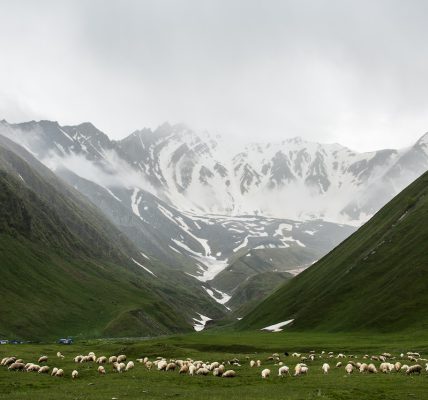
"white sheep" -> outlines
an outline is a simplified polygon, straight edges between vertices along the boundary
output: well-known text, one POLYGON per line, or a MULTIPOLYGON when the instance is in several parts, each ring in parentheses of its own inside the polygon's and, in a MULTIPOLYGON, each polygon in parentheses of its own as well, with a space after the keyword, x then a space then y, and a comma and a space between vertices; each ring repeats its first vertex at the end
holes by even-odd
POLYGON ((64 376, 64 372, 63 369, 58 369, 58 370, 55 375, 57 377, 62 377, 64 376))
POLYGON ((194 366, 193 364, 189 366, 189 375, 193 376, 195 373, 197 369, 195 365, 194 366))
POLYGON ((258 360, 256 362, 257 367, 260 367, 261 366, 261 362, 262 361, 258 360))
POLYGON ((146 360, 145 365, 148 370, 152 370, 151 369, 153 365, 153 362, 149 361, 147 361, 146 360))
POLYGON ((205 376, 209 374, 209 372, 207 368, 202 368, 204 367, 200 368, 196 371, 197 376, 198 375, 203 375, 205 376))
POLYGON ((77 370, 73 370, 72 373, 72 379, 77 379, 78 377, 78 372, 77 370))
POLYGON ((57 355, 57 357, 63 359, 64 359, 64 355, 60 352, 58 350, 57 355))
POLYGON ((165 371, 170 371, 168 370, 174 371, 176 367, 176 364, 173 362, 169 362, 171 363, 168 363, 165 369, 165 371))
POLYGON ((157 369, 160 370, 166 370, 166 368, 168 364, 166 360, 160 360, 162 361, 158 362, 157 369))
POLYGON ((289 368, 288 366, 284 365, 285 366, 281 366, 278 370, 278 376, 282 376, 281 377, 286 375, 290 375, 289 368))
POLYGON ((253 368, 256 364, 257 363, 253 360, 251 360, 250 363, 250 367, 253 368))
POLYGON ((189 365, 187 364, 183 364, 179 371, 179 374, 186 374, 189 370, 189 365))
POLYGON ((46 356, 41 356, 38 360, 38 362, 39 364, 43 362, 47 362, 48 361, 48 357, 46 356))
POLYGON ((122 362, 126 361, 127 358, 126 355, 119 355, 117 358, 117 362, 121 363, 122 362))
POLYGON ((362 363, 359 368, 360 373, 367 372, 368 370, 368 364, 364 363, 362 363))
POLYGON ((117 357, 115 356, 110 356, 108 362, 111 363, 117 362, 117 357))
POLYGON ((134 364, 133 361, 130 361, 126 364, 125 371, 129 371, 129 370, 134 368, 134 364))
POLYGON ((225 371, 222 375, 223 378, 229 378, 236 377, 236 372, 233 370, 229 370, 225 371))
POLYGON ((352 364, 348 363, 345 368, 345 371, 348 373, 346 374, 350 374, 352 373, 354 368, 352 364))
POLYGON ((394 364, 394 368, 396 372, 399 372, 401 369, 402 364, 399 362, 397 362, 394 364))
POLYGON ((11 364, 10 364, 8 368, 10 370, 16 370, 14 371, 20 370, 24 370, 25 368, 25 364, 20 362, 15 362, 11 364))
POLYGON ((106 373, 104 366, 100 365, 97 370, 100 375, 105 375, 106 373))
POLYGON ((370 363, 367 367, 367 371, 370 373, 376 373, 378 372, 374 364, 372 363, 370 363))
POLYGON ((322 370, 324 374, 328 374, 328 373, 330 369, 330 367, 328 363, 324 363, 322 366, 322 370))
POLYGON ((263 379, 267 379, 270 376, 271 370, 266 368, 267 369, 263 369, 261 372, 261 375, 263 379))
POLYGON ((58 368, 56 367, 54 367, 51 373, 51 376, 55 376, 58 370, 58 368))

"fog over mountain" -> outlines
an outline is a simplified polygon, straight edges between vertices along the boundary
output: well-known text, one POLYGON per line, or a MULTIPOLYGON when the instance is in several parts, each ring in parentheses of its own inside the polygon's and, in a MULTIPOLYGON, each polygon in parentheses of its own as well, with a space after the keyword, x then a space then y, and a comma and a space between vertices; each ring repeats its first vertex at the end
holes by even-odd
POLYGON ((59 176, 86 196, 140 249, 144 257, 155 257, 167 265, 183 270, 200 281, 205 289, 221 304, 227 302, 243 279, 265 271, 285 271, 296 274, 324 255, 375 213, 388 201, 428 168, 428 135, 422 136, 416 143, 403 149, 389 149, 366 153, 357 153, 339 144, 323 144, 305 141, 298 137, 278 142, 229 144, 226 138, 205 131, 197 132, 184 125, 163 124, 153 131, 149 129, 137 130, 122 140, 115 142, 89 122, 74 126, 61 126, 57 122, 45 121, 11 124, 1 121, 0 134, 21 144, 59 176))

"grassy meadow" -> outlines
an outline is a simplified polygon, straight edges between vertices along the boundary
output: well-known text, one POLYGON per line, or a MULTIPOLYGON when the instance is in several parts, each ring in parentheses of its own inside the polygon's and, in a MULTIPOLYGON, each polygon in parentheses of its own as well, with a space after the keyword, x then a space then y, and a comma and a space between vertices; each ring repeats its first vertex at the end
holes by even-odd
MULTIPOLYGON (((351 375, 346 374, 343 367, 335 368, 337 358, 329 359, 327 355, 312 362, 308 360, 309 372, 307 376, 277 377, 278 366, 266 359, 274 352, 280 353, 282 361, 293 371, 298 359, 282 354, 295 352, 306 353, 313 350, 319 353, 323 351, 356 355, 361 362, 363 354, 378 355, 384 352, 390 352, 399 359, 401 352, 418 351, 424 358, 428 353, 428 342, 423 334, 411 334, 393 335, 304 333, 292 332, 271 333, 253 332, 233 333, 208 331, 203 333, 145 340, 139 339, 122 339, 81 341, 72 345, 44 344, 0 345, 0 358, 14 355, 28 362, 37 362, 38 356, 45 355, 49 357, 47 365, 64 369, 65 377, 59 378, 28 372, 12 372, 0 366, 0 399, 62 399, 157 399, 180 398, 227 399, 375 399, 428 399, 428 373, 424 371, 420 376, 408 376, 404 373, 376 374, 362 374, 355 372, 351 375), (230 379, 207 376, 179 375, 178 371, 159 372, 154 368, 150 371, 134 360, 147 355, 153 361, 158 355, 166 358, 183 359, 189 357, 195 360, 211 361, 226 361, 237 357, 241 362, 241 367, 225 366, 237 372, 237 377, 230 379), (135 361, 135 369, 120 374, 112 372, 112 366, 107 364, 105 377, 97 374, 98 365, 94 363, 75 364, 72 359, 79 354, 86 354, 91 351, 95 352, 96 356, 126 354, 128 359, 135 361), (269 368, 272 372, 269 379, 263 380, 259 374, 263 368, 269 368), (262 367, 249 368, 249 359, 262 360, 262 367), (327 376, 322 373, 321 367, 324 362, 328 362, 332 368, 327 376), (73 381, 70 374, 74 368, 80 373, 78 379, 73 381), (61 351, 66 356, 63 360, 56 358, 56 351, 61 351)), ((412 364, 404 359, 403 363, 412 364)))

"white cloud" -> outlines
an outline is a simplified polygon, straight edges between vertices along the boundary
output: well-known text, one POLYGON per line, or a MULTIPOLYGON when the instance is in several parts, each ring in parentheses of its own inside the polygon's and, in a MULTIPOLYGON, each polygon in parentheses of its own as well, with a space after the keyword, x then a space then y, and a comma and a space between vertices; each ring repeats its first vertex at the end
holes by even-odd
POLYGON ((338 142, 358 150, 405 146, 415 140, 428 129, 428 81, 425 76, 428 64, 425 42, 428 30, 424 17, 428 10, 428 3, 421 1, 404 2, 392 0, 368 1, 250 1, 123 1, 119 2, 91 1, 23 1, 1 0, 0 44, 2 59, 0 66, 0 117, 16 122, 41 118, 57 120, 64 124, 74 124, 89 120, 112 137, 120 138, 143 126, 155 127, 166 120, 255 140, 275 140, 298 135, 321 142, 338 142))

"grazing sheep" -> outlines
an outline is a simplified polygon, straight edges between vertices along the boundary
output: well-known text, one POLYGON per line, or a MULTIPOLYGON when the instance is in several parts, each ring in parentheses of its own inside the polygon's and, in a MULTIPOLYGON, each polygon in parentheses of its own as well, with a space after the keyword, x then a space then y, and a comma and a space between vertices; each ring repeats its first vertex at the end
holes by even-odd
POLYGON ((40 368, 40 366, 35 364, 32 364, 32 363, 25 369, 29 372, 38 372, 40 368))
POLYGON ((21 371, 25 369, 25 364, 20 362, 13 362, 8 368, 8 370, 12 370, 19 371, 17 370, 21 371))
POLYGON ((352 364, 348 363, 345 368, 345 371, 348 373, 346 374, 351 374, 353 372, 354 366, 352 364))
POLYGON ((165 360, 163 360, 159 362, 157 366, 158 370, 166 370, 166 368, 168 364, 165 360))
POLYGON ((8 357, 3 365, 6 366, 8 366, 12 364, 17 361, 17 358, 15 357, 8 357))
POLYGON ((225 371, 222 375, 223 378, 231 378, 236 377, 236 372, 233 370, 229 370, 225 371))
POLYGON ((73 370, 72 373, 72 379, 74 379, 78 378, 78 372, 77 370, 73 370))
POLYGON ((338 362, 336 365, 336 368, 338 368, 342 366, 342 362, 338 362))
POLYGON ((257 367, 260 367, 261 366, 261 362, 262 361, 258 360, 256 362, 257 367))
POLYGON ((408 375, 418 373, 416 374, 420 374, 422 371, 422 366, 418 364, 411 366, 407 369, 406 374, 408 375))
POLYGON ((81 355, 79 355, 75 357, 74 360, 75 363, 80 363, 83 358, 83 356, 81 355))
POLYGON ((367 372, 368 370, 368 365, 366 363, 362 363, 359 368, 360 373, 367 372))
POLYGON ((195 374, 196 370, 196 366, 192 364, 192 365, 189 366, 189 375, 193 376, 195 374))
POLYGON ((107 363, 107 357, 103 356, 101 356, 97 358, 96 363, 98 364, 102 364, 107 363))
POLYGON ((108 362, 112 364, 112 363, 117 362, 117 357, 115 356, 110 356, 108 362))
POLYGON ((394 365, 395 371, 398 372, 401 370, 401 366, 402 366, 400 362, 396 362, 394 365))
POLYGON ((324 374, 328 374, 330 367, 328 363, 324 363, 322 367, 322 370, 324 374))
POLYGON ((374 364, 372 364, 372 363, 367 366, 367 371, 370 373, 376 373, 378 372, 374 364))
POLYGON ((401 367, 400 371, 404 372, 408 372, 407 371, 409 368, 410 367, 406 364, 405 364, 401 367))
POLYGON ((38 371, 38 373, 48 373, 50 369, 48 366, 42 366, 44 367, 40 367, 38 371))
POLYGON ((64 372, 63 369, 58 369, 58 370, 55 375, 57 377, 62 377, 64 376, 64 372))
POLYGON ((179 373, 180 374, 185 374, 189 371, 189 367, 188 364, 185 364, 180 368, 179 373))
POLYGON ((223 374, 222 368, 221 370, 218 366, 217 368, 214 368, 213 372, 213 376, 222 376, 223 374))
POLYGON ((270 375, 271 371, 270 369, 264 369, 263 371, 262 369, 261 375, 263 379, 267 379, 270 375))
POLYGON ((64 359, 64 355, 60 352, 57 352, 57 357, 63 359, 64 359))
POLYGON ((214 370, 214 369, 219 367, 220 363, 218 362, 213 362, 212 364, 211 362, 210 369, 211 371, 214 370))
POLYGON ((46 356, 41 356, 38 360, 38 362, 39 364, 43 362, 47 362, 48 361, 48 357, 46 356))
POLYGON ((256 364, 257 363, 253 360, 251 360, 250 363, 250 367, 253 368, 256 364))
POLYGON ((384 362, 382 363, 381 363, 379 367, 379 371, 382 373, 389 373, 389 367, 388 363, 384 362))
POLYGON ((281 366, 278 370, 278 376, 282 376, 281 377, 286 375, 290 375, 289 368, 290 367, 283 365, 285 366, 281 366))
POLYGON ((146 364, 145 365, 148 370, 152 370, 151 369, 153 365, 153 362, 149 361, 148 361, 144 363, 146 364))
POLYGON ((56 367, 54 367, 51 373, 51 376, 55 376, 58 370, 58 368, 56 367))
POLYGON ((117 362, 121 363, 122 362, 126 361, 127 358, 126 355, 119 355, 117 358, 117 362))
POLYGON ((126 364, 125 371, 129 371, 129 370, 134 368, 134 362, 132 361, 130 361, 126 364))
POLYGON ((176 367, 176 364, 172 362, 170 363, 168 363, 165 369, 165 371, 170 371, 168 370, 174 371, 176 367))
POLYGON ((196 373, 198 375, 203 375, 205 376, 209 374, 209 370, 205 368, 201 368, 197 370, 196 373))

